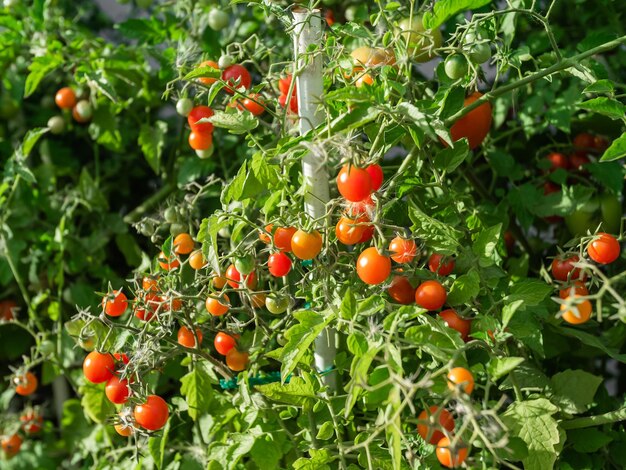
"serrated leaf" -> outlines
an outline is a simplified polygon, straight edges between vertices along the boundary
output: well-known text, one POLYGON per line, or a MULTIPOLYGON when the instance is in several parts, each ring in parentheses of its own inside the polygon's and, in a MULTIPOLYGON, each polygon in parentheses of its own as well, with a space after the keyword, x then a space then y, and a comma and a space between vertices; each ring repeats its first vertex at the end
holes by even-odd
POLYGON ((626 157, 626 133, 623 133, 620 137, 614 140, 609 147, 604 153, 600 159, 600 161, 610 161, 620 159, 626 157))
POLYGON ((465 304, 473 300, 480 293, 480 278, 476 270, 470 270, 469 272, 458 277, 451 286, 449 294, 447 298, 447 303, 453 306, 465 304))
POLYGON ((623 119, 626 113, 626 105, 614 99, 606 97, 597 97, 578 104, 579 108, 594 112, 608 117, 612 119, 623 119))
POLYGON ((348 418, 354 405, 355 405, 359 396, 363 390, 363 385, 368 384, 369 369, 375 357, 378 353, 381 347, 380 343, 376 344, 370 344, 369 348, 364 354, 353 359, 350 369, 350 375, 351 379, 346 386, 346 390, 348 393, 344 411, 344 416, 348 418))
POLYGON ((437 169, 441 171, 452 172, 465 160, 469 153, 469 145, 467 139, 464 138, 454 143, 454 147, 446 147, 438 152, 434 159, 434 164, 437 169))
POLYGON ((601 79, 587 86, 583 91, 583 93, 591 93, 602 94, 604 93, 609 94, 614 92, 614 83, 607 79, 601 79))
POLYGON ((409 215, 413 225, 411 228, 415 236, 426 241, 430 248, 443 254, 452 254, 456 252, 459 246, 462 235, 460 231, 445 223, 427 215, 411 200, 409 203, 409 215))
POLYGON ((552 286, 538 279, 524 279, 511 287, 507 302, 512 303, 518 300, 524 301, 524 307, 529 307, 536 306, 539 304, 551 294, 553 290, 552 286))
POLYGON ((447 19, 460 12, 481 7, 490 3, 492 0, 440 0, 434 3, 432 14, 431 12, 426 12, 423 17, 423 24, 425 29, 431 29, 436 28, 443 24, 447 19))
POLYGON ((306 403, 311 404, 318 399, 311 375, 303 372, 301 377, 292 377, 288 383, 274 383, 262 385, 258 385, 254 388, 271 400, 279 403, 283 403, 298 406, 302 406, 306 403))
POLYGON ((501 262, 501 258, 497 250, 499 240, 502 228, 502 224, 498 224, 487 229, 481 231, 475 239, 472 250, 479 258, 479 263, 481 267, 487 267, 501 262))
POLYGON ((211 403, 213 399, 213 391, 211 378, 203 363, 196 363, 195 367, 189 372, 181 378, 181 393, 185 398, 188 405, 188 413, 192 420, 196 421, 199 415, 206 412, 210 409, 211 403))
POLYGON ((515 313, 518 309, 524 305, 524 300, 518 299, 505 305, 502 310, 502 328, 506 328, 515 313))
POLYGON ((516 369, 519 365, 523 363, 525 359, 521 357, 506 357, 504 358, 494 358, 490 361, 488 365, 487 370, 492 380, 496 381, 500 378, 508 374, 512 371, 516 369))
POLYGON ((555 395, 551 398, 553 402, 560 406, 562 410, 569 414, 580 413, 587 411, 588 406, 592 404, 595 393, 602 382, 604 378, 594 375, 582 370, 573 370, 569 369, 554 375, 551 379, 552 389, 555 395))
POLYGON ((316 436, 317 439, 322 440, 327 440, 333 437, 334 433, 334 427, 332 421, 327 421, 322 424, 316 436))
POLYGON ((357 304, 356 303, 356 299, 350 288, 348 288, 345 293, 340 308, 339 312, 341 318, 349 320, 353 318, 356 313, 357 304))
POLYGON ((218 231, 228 226, 228 221, 226 217, 221 217, 214 213, 211 217, 203 219, 200 226, 197 237, 202 244, 202 251, 203 255, 216 274, 221 274, 221 268, 219 262, 219 256, 217 242, 218 231))
POLYGON ((208 66, 204 66, 202 67, 197 67, 192 71, 186 74, 183 78, 185 80, 191 80, 197 78, 209 78, 220 79, 222 74, 221 70, 208 66))
POLYGON ((141 127, 138 142, 147 161, 153 171, 157 174, 160 172, 160 165, 162 153, 165 146, 165 138, 168 126, 166 122, 162 121, 155 121, 154 127, 148 124, 142 124, 141 127))
POLYGON ((208 118, 203 118, 197 121, 197 123, 211 122, 215 127, 226 129, 233 134, 243 134, 256 128, 259 123, 258 119, 251 113, 247 112, 226 112, 218 110, 214 110, 214 115, 208 118))
POLYGON ((58 54, 48 54, 46 55, 34 58, 28 68, 30 72, 25 81, 24 97, 26 98, 35 92, 42 79, 58 67, 63 63, 63 57, 58 54))
POLYGON ((87 382, 82 388, 82 393, 81 404, 85 413, 90 419, 99 424, 103 424, 109 416, 115 412, 115 406, 107 399, 104 389, 104 384, 94 384, 87 382))

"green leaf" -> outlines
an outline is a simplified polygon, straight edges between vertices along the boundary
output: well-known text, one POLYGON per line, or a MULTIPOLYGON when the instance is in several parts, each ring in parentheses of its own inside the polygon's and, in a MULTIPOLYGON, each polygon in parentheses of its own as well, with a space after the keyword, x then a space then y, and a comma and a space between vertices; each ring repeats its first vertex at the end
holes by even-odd
POLYGON ((524 305, 524 301, 520 299, 509 303, 508 303, 503 307, 502 312, 502 328, 506 328, 513 316, 518 309, 524 305))
POLYGON ((224 443, 217 441, 212 442, 208 447, 207 452, 209 459, 207 469, 212 468, 211 463, 214 462, 220 464, 222 469, 232 469, 239 468, 238 464, 242 457, 250 452, 257 439, 265 434, 258 426, 247 430, 243 433, 233 432, 229 433, 227 441, 224 443))
POLYGON ((501 258, 497 250, 498 245, 502 228, 502 224, 498 224, 487 229, 481 231, 476 238, 472 247, 472 251, 479 257, 479 265, 482 267, 486 267, 501 263, 501 258))
POLYGON ((465 89, 459 86, 455 86, 447 90, 442 101, 441 108, 439 114, 439 119, 444 120, 453 115, 460 110, 463 106, 465 98, 465 89))
POLYGON ((156 121, 154 127, 147 124, 142 124, 140 130, 138 142, 141 148, 146 160, 152 169, 157 175, 160 171, 160 166, 163 150, 165 146, 165 135, 166 137, 168 127, 166 122, 162 121, 156 121))
POLYGON ((480 277, 476 270, 472 269, 469 272, 458 277, 451 286, 449 294, 447 298, 447 303, 453 306, 465 304, 473 300, 480 293, 480 277))
POLYGON ((593 427, 582 429, 573 429, 567 431, 567 441, 569 445, 572 445, 577 452, 586 453, 593 453, 606 447, 609 443, 613 441, 613 438, 593 427))
POLYGON ((608 117, 612 119, 623 119, 626 113, 626 105, 614 99, 606 97, 597 97, 578 104, 579 108, 591 111, 608 117))
POLYGON ((559 409, 543 397, 538 399, 513 403, 502 416, 503 422, 507 426, 514 436, 521 438, 526 444, 528 448, 528 454, 522 461, 526 470, 540 470, 552 468, 558 455, 556 448, 560 442, 558 423, 552 416, 559 409))
POLYGON ((459 12, 479 8, 490 3, 492 0, 440 0, 436 2, 435 1, 432 13, 430 12, 426 12, 423 17, 423 24, 425 29, 430 29, 437 28, 447 20, 459 12))
POLYGON ((371 344, 370 342, 369 349, 361 356, 355 357, 352 362, 350 370, 350 375, 351 379, 345 388, 348 393, 344 411, 344 415, 346 419, 350 416, 351 411, 363 389, 363 385, 368 383, 369 369, 375 357, 381 349, 381 344, 371 344))
POLYGON ((280 468, 280 461, 285 451, 285 444, 281 445, 279 436, 275 435, 260 436, 255 442, 250 454, 255 464, 261 469, 265 468, 270 469, 275 469, 280 468))
POLYGON ((166 452, 166 446, 168 442, 170 427, 171 420, 168 420, 163 430, 159 435, 155 436, 151 436, 148 440, 148 448, 157 468, 157 469, 161 470, 164 465, 164 459, 166 452))
POLYGON ((349 287, 346 291, 339 310, 340 316, 343 319, 350 320, 355 317, 357 305, 355 296, 349 287))
POLYGON ((409 341, 432 356, 444 362, 449 360, 450 357, 464 345, 463 341, 457 332, 445 326, 440 320, 423 315, 417 318, 425 324, 417 326, 412 326, 406 329, 404 336, 405 340, 409 341))
POLYGON ((558 331, 558 333, 564 335, 578 339, 580 341, 586 345, 596 348, 616 360, 626 364, 626 354, 621 354, 615 349, 607 347, 601 339, 596 336, 577 329, 566 327, 555 327, 558 331))
POLYGON ((199 415, 208 411, 210 408, 213 398, 212 380, 204 362, 197 362, 194 368, 181 378, 181 393, 185 398, 188 405, 188 413, 192 420, 196 421, 199 415))
POLYGON ((25 99, 35 92, 42 79, 48 74, 60 66, 63 62, 63 57, 59 54, 48 54, 38 57, 34 57, 28 68, 30 72, 26 79, 25 86, 24 95, 25 99))
POLYGON ((81 405, 83 406, 85 414, 96 423, 103 424, 109 416, 115 412, 115 407, 108 399, 105 394, 104 388, 104 384, 93 384, 88 382, 81 388, 82 392, 81 405))
POLYGON ((200 226, 197 237, 202 244, 202 251, 203 255, 216 274, 221 274, 221 268, 219 262, 219 256, 217 242, 218 231, 228 226, 228 219, 225 217, 221 217, 214 213, 211 217, 203 219, 200 226))
POLYGON ((553 292, 553 287, 539 279, 524 279, 511 287, 507 302, 510 303, 520 300, 524 302, 524 307, 531 307, 539 305, 544 300, 553 292))
POLYGON ((614 83, 607 79, 601 79, 587 86, 583 91, 583 93, 609 94, 614 93, 614 83))
POLYGON ((398 388, 395 387, 390 390, 388 403, 385 412, 387 424, 385 428, 387 442, 389 443, 389 450, 393 464, 393 469, 401 469, 403 465, 402 450, 402 442, 403 434, 402 430, 401 411, 402 400, 398 388))
POLYGON ((303 372, 301 377, 292 377, 288 383, 274 383, 256 386, 255 389, 271 400, 276 402, 298 406, 302 406, 306 403, 312 405, 318 398, 316 390, 311 375, 303 372))
POLYGON ((327 440, 332 438, 334 434, 334 427, 332 421, 327 421, 323 423, 318 432, 316 438, 320 440, 327 440))
POLYGON ((33 148, 42 136, 50 130, 47 128, 35 128, 28 131, 25 136, 23 140, 22 147, 22 151, 23 157, 27 157, 29 155, 33 148))
POLYGON ((496 381, 500 378, 508 374, 512 371, 516 369, 519 365, 523 363, 525 359, 521 357, 507 357, 503 358, 493 358, 489 363, 487 370, 492 380, 496 381))
POLYGON ((467 139, 462 139, 454 143, 454 147, 448 147, 441 150, 437 153, 434 159, 434 164, 437 169, 441 171, 452 172, 465 160, 469 153, 469 147, 467 139))
POLYGON ((460 240, 462 236, 461 232, 448 224, 426 215, 413 201, 409 201, 409 215, 413 225, 411 228, 415 237, 424 239, 432 250, 446 254, 451 254, 455 253, 460 245, 460 240))
POLYGON ((610 161, 620 159, 626 157, 626 133, 623 133, 620 137, 614 140, 609 147, 604 153, 600 159, 600 161, 610 161))
POLYGON ((243 134, 249 132, 257 127, 259 123, 258 119, 250 112, 226 112, 218 110, 214 110, 214 115, 208 118, 203 118, 197 121, 197 123, 203 123, 208 122, 212 123, 215 127, 227 129, 231 134, 243 134))
POLYGON ((596 376, 582 370, 574 370, 568 369, 553 376, 551 380, 552 388, 555 395, 551 398, 563 411, 570 414, 581 413, 587 411, 588 406, 592 404, 594 396, 599 386, 603 381, 602 377, 596 376))
POLYGON ((625 166, 618 162, 603 161, 605 162, 592 162, 585 165, 585 169, 589 171, 601 186, 609 189, 618 194, 622 192, 625 174, 624 167, 625 166))

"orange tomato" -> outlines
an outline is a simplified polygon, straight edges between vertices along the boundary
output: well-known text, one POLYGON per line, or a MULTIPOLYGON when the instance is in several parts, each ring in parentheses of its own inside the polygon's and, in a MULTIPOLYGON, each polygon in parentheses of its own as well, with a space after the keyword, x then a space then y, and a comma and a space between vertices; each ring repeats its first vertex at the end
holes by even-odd
POLYGON ((76 103, 76 97, 75 93, 71 88, 67 87, 63 87, 56 92, 55 98, 55 102, 59 108, 64 109, 70 109, 75 107, 76 103))
POLYGON ((588 290, 582 281, 575 281, 573 285, 569 287, 567 287, 560 289, 559 294, 560 298, 564 299, 572 295, 585 296, 589 295, 588 290))
POLYGON ((460 466, 466 459, 468 454, 468 449, 459 442, 454 448, 451 447, 449 438, 443 437, 437 444, 436 454, 439 461, 444 467, 453 468, 460 466))
MULTIPOLYGON (((586 323, 590 319, 592 312, 592 303, 588 300, 582 300, 577 302, 574 307, 569 307, 563 303, 560 307, 562 314, 562 318, 567 322, 571 324, 579 324, 586 323)), ((574 299, 580 297, 579 295, 574 295, 574 299)), ((565 298, 569 300, 569 297, 565 298)))
POLYGON ((188 348, 197 348, 202 342, 203 335, 200 329, 195 328, 195 335, 190 329, 185 326, 181 326, 178 332, 177 336, 177 340, 179 344, 188 348), (196 336, 199 343, 196 346, 196 336))
POLYGON ((194 242, 192 238, 189 234, 185 233, 181 233, 175 237, 173 244, 174 252, 178 254, 182 254, 184 255, 188 254, 192 252, 194 247, 194 242))
POLYGON ((167 271, 177 268, 180 264, 179 260, 172 254, 168 259, 162 251, 161 251, 158 257, 158 261, 161 268, 167 271))
POLYGON ((459 316, 455 310, 451 309, 447 309, 439 313, 439 316, 442 318, 449 328, 451 328, 459 332, 463 340, 467 342, 471 328, 471 320, 466 320, 459 316))
MULTIPOLYGON (((489 102, 485 102, 465 115, 454 123, 450 130, 451 137, 454 142, 464 137, 468 139, 470 149, 474 149, 481 144, 489 132, 492 121, 492 108, 489 102)), ((483 96, 480 92, 475 92, 464 100, 464 107, 468 106, 483 96)))
POLYGON ((17 434, 13 434, 13 435, 2 438, 1 445, 3 450, 8 460, 9 459, 15 456, 20 450, 23 441, 21 437, 17 434))
POLYGON ((16 376, 13 380, 15 386, 15 390, 18 395, 25 396, 32 395, 30 394, 34 393, 38 386, 38 378, 30 371, 21 376, 16 376))
MULTIPOLYGON (((209 86, 219 80, 218 78, 204 77, 200 77, 198 80, 202 83, 209 86)), ((210 60, 206 60, 208 61, 201 62, 198 67, 211 67, 215 69, 219 69, 219 65, 215 62, 210 60)))
POLYGON ((453 416, 448 410, 436 406, 432 406, 427 410, 423 410, 418 417, 418 422, 417 429, 420 436, 427 442, 431 444, 435 444, 445 436, 441 429, 444 429, 449 432, 453 431, 455 424, 453 416))
POLYGON ((248 363, 249 359, 249 354, 246 352, 240 352, 235 348, 231 348, 226 355, 226 363, 229 368, 234 371, 241 371, 245 369, 248 363))
POLYGON ((407 278, 403 276, 394 276, 388 289, 388 293, 392 299, 401 304, 407 305, 413 303, 415 299, 415 290, 407 278))
POLYGON ((357 274, 361 280, 367 284, 372 285, 380 284, 388 278, 391 272, 391 261, 389 257, 381 254, 376 247, 371 247, 364 250, 357 259, 357 264, 356 266, 357 274))
POLYGON ((299 229, 294 234, 291 240, 291 249, 296 257, 302 260, 307 260, 315 258, 321 251, 323 243, 321 234, 316 230, 308 232, 299 229))
POLYGON ((393 253, 390 258, 398 263, 410 263, 416 257, 418 252, 416 244, 414 240, 404 238, 397 236, 390 243, 388 250, 393 253))
POLYGON ((211 315, 216 316, 221 316, 227 313, 230 307, 229 304, 229 300, 228 296, 224 294, 223 296, 223 300, 221 301, 218 299, 212 297, 208 297, 206 301, 206 309, 211 315))
POLYGON ((339 220, 335 228, 335 231, 338 241, 346 245, 353 245, 359 243, 366 228, 364 224, 370 220, 367 217, 363 216, 353 219, 344 215, 339 220))
POLYGON ((212 145, 212 133, 200 133, 192 131, 190 133, 188 141, 191 148, 195 150, 205 150, 209 149, 212 145))
POLYGON ((195 270, 199 270, 206 266, 206 261, 204 258, 201 250, 196 250, 190 254, 189 259, 188 259, 190 267, 195 270))
POLYGON ((451 369, 447 376, 448 382, 448 387, 452 390, 457 390, 458 385, 465 393, 469 394, 473 391, 474 385, 474 380, 473 376, 470 371, 462 367, 456 367, 451 369))

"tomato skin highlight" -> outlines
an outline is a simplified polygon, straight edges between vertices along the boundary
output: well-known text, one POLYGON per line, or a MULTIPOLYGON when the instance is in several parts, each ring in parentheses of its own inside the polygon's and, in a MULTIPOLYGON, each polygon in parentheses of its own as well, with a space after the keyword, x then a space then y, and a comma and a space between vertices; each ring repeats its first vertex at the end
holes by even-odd
POLYGON ((230 350, 236 347, 236 338, 230 335, 223 332, 218 332, 214 339, 214 346, 217 352, 222 355, 226 356, 230 350))
POLYGON ((185 326, 181 326, 177 334, 177 341, 179 344, 188 348, 199 348, 202 342, 203 337, 202 333, 200 329, 196 329, 195 332, 199 344, 196 345, 196 338, 191 330, 185 326))
POLYGON ((248 95, 250 96, 246 98, 240 104, 238 103, 237 107, 241 110, 246 110, 255 116, 261 116, 265 111, 264 100, 260 94, 253 93, 248 95))
POLYGON ((604 232, 600 232, 589 244, 587 247, 587 253, 592 260, 600 264, 609 264, 615 261, 619 257, 621 248, 617 239, 613 236, 604 232))
POLYGON ((130 392, 128 386, 128 380, 124 379, 120 380, 117 376, 113 375, 107 382, 105 389, 105 393, 107 397, 112 403, 117 404, 121 404, 125 403, 128 399, 130 392))
POLYGON ((371 194, 372 190, 372 184, 370 174, 365 170, 352 165, 344 165, 337 176, 337 186, 340 194, 347 200, 351 202, 360 202, 371 194))
POLYGON ((474 380, 473 376, 470 371, 462 367, 456 367, 451 369, 447 376, 448 382, 448 387, 452 390, 456 390, 459 385, 466 394, 471 394, 474 388, 474 380))
POLYGON ((162 398, 156 395, 149 395, 144 403, 136 405, 134 409, 134 416, 137 423, 139 425, 145 429, 153 431, 161 429, 166 423, 169 417, 169 412, 167 404, 162 398))
MULTIPOLYGON (((492 108, 490 103, 485 102, 462 117, 453 124, 450 130, 451 138, 454 143, 464 137, 468 139, 470 149, 474 149, 481 144, 489 133, 492 121, 492 108)), ((482 93, 476 92, 466 98, 464 102, 464 107, 468 106, 483 96, 482 93)))
POLYGON ((236 348, 232 348, 226 355, 226 363, 229 368, 234 371, 240 371, 244 370, 247 366, 249 359, 249 354, 246 352, 239 352, 236 348))
POLYGON ((420 284, 417 288, 415 294, 415 302, 421 307, 430 311, 438 310, 444 305, 447 298, 447 293, 444 287, 438 281, 428 280, 420 284))
POLYGON ((83 364, 83 371, 86 379, 91 382, 96 384, 108 381, 115 374, 115 362, 113 356, 107 353, 100 353, 96 351, 91 351, 85 358, 83 364))
POLYGON ((429 258, 428 262, 429 270, 441 276, 447 276, 451 274, 455 266, 455 262, 454 258, 450 257, 445 257, 443 254, 433 253, 429 258))
POLYGON ((128 306, 127 298, 125 294, 119 290, 115 290, 108 294, 104 297, 102 303, 103 309, 106 314, 112 317, 118 317, 122 315, 126 310, 128 306))
POLYGON ((453 309, 447 309, 440 312, 439 315, 442 318, 449 328, 451 328, 457 331, 461 334, 463 341, 467 342, 471 328, 471 320, 466 320, 460 317, 457 312, 453 309))
POLYGON ((212 297, 208 297, 206 301, 206 309, 211 315, 216 316, 221 316, 225 314, 229 311, 230 306, 229 304, 229 300, 228 296, 224 294, 223 296, 225 303, 217 299, 212 297))
POLYGON ((228 285, 234 289, 242 288, 244 284, 251 289, 255 289, 257 281, 256 274, 253 272, 247 275, 242 276, 240 272, 237 269, 233 263, 227 269, 225 276, 227 280, 228 285))
POLYGON ((307 260, 315 258, 321 251, 323 242, 321 234, 316 230, 309 233, 303 230, 297 230, 294 234, 291 240, 291 248, 294 254, 298 259, 307 260))
POLYGON ((290 272, 292 265, 291 259, 287 255, 282 252, 271 254, 268 261, 268 268, 271 275, 275 277, 281 277, 285 276, 290 272))
POLYGON ((560 281, 567 281, 571 277, 572 280, 581 278, 581 270, 573 265, 581 260, 577 255, 573 255, 571 256, 555 258, 552 263, 551 268, 554 278, 560 281))
POLYGON ((28 396, 35 392, 38 386, 38 381, 37 377, 32 372, 28 371, 22 376, 14 378, 15 392, 19 395, 24 396, 28 396))
POLYGON ((443 466, 450 468, 454 468, 459 466, 466 460, 468 453, 467 447, 459 446, 455 449, 450 449, 450 439, 444 436, 437 444, 436 454, 439 461, 443 466))
POLYGON ((398 263, 410 263, 417 256, 418 250, 415 241, 397 236, 391 241, 388 249, 392 254, 391 259, 398 263))
POLYGON ((439 429, 444 429, 449 432, 453 431, 455 424, 453 416, 448 410, 436 406, 432 406, 427 410, 423 410, 418 417, 418 421, 422 421, 424 423, 418 423, 417 430, 420 436, 427 442, 434 445, 444 437, 444 433, 439 429), (437 419, 437 426, 432 426, 431 417, 437 419))
POLYGON ((370 247, 363 251, 358 258, 356 270, 360 279, 367 284, 372 285, 380 284, 387 280, 391 272, 391 262, 390 257, 380 254, 376 247, 370 247))

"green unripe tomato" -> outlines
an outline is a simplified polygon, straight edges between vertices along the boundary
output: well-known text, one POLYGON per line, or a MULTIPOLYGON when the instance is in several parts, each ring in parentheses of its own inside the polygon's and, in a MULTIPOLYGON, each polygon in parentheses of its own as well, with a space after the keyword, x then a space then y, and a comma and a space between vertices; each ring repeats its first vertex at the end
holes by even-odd
POLYGON ((188 98, 180 98, 176 104, 176 110, 179 115, 187 117, 193 108, 194 104, 192 100, 188 98))
POLYGON ((398 25, 398 31, 401 41, 408 41, 408 52, 416 62, 426 62, 433 58, 436 54, 435 50, 441 47, 443 40, 440 30, 436 28, 432 30, 425 30, 423 24, 421 16, 416 16, 411 19, 407 18, 400 21, 398 25))
POLYGON ((288 308, 290 303, 290 299, 288 297, 284 297, 273 294, 267 296, 265 303, 267 310, 271 313, 276 315, 284 313, 288 308))
POLYGON ((86 100, 81 100, 76 103, 75 109, 77 114, 84 120, 90 120, 93 115, 93 110, 91 104, 86 100))
POLYGON ((182 233, 185 233, 187 229, 186 225, 181 223, 175 222, 170 225, 170 234, 175 237, 176 236, 182 233))
POLYGON ((179 218, 178 212, 177 212, 176 208, 172 207, 168 207, 164 212, 164 218, 166 222, 172 223, 177 222, 179 218))
POLYGON ((213 144, 210 148, 203 150, 197 150, 195 151, 197 156, 201 159, 205 159, 209 158, 213 155, 215 146, 213 144))
POLYGON ((155 233, 155 228, 156 228, 153 222, 149 221, 144 221, 146 222, 142 222, 139 226, 139 232, 143 235, 147 237, 150 236, 155 233))
POLYGON ((623 213, 622 210, 622 206, 618 198, 612 194, 606 193, 600 199, 600 208, 602 216, 602 230, 608 233, 612 233, 614 234, 619 233, 623 213))
POLYGON ((54 116, 49 119, 47 123, 47 127, 49 128, 51 133, 57 135, 62 133, 65 129, 65 122, 62 116, 54 116))
POLYGON ((444 68, 446 75, 450 78, 454 80, 460 79, 466 75, 468 71, 468 65, 467 61, 463 55, 459 54, 454 54, 447 57, 444 64, 444 68))
POLYGON ((44 355, 48 355, 52 354, 56 351, 56 347, 54 342, 50 340, 46 339, 46 340, 42 341, 39 347, 40 352, 44 355))
POLYGON ((218 66, 220 69, 224 69, 228 67, 234 63, 234 58, 228 54, 224 54, 219 57, 218 62, 218 66))
POLYGON ((471 46, 469 50, 469 57, 472 62, 476 64, 481 64, 487 61, 491 58, 491 49, 488 43, 482 43, 471 46))
POLYGON ((582 208, 566 216, 565 217, 565 222, 571 234, 575 236, 581 236, 586 235, 588 231, 593 231, 598 225, 600 221, 597 213, 600 206, 597 198, 593 198, 585 204, 582 208))
POLYGON ((240 257, 236 258, 234 263, 235 267, 239 273, 243 275, 247 275, 251 273, 254 269, 255 265, 255 261, 253 255, 247 255, 240 257))
POLYGON ((220 31, 229 25, 230 21, 230 17, 229 14, 223 11, 216 8, 214 8, 209 12, 208 19, 208 23, 209 27, 216 31, 220 31))

